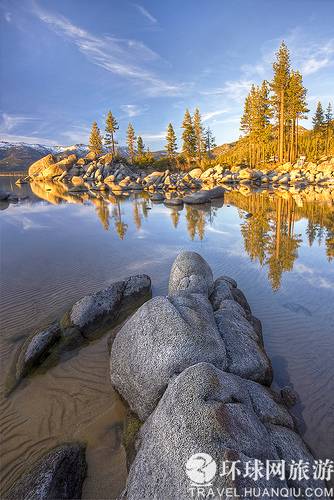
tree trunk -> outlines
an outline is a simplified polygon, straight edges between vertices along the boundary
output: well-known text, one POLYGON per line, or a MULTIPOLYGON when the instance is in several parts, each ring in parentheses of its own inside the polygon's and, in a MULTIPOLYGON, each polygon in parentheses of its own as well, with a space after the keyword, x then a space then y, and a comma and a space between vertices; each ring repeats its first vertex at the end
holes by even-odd
POLYGON ((114 137, 113 133, 111 133, 112 147, 112 154, 114 159, 115 153, 115 148, 114 141, 114 137))
POLYGON ((280 99, 280 104, 279 123, 279 161, 283 163, 284 153, 284 90, 285 89, 281 90, 280 99))

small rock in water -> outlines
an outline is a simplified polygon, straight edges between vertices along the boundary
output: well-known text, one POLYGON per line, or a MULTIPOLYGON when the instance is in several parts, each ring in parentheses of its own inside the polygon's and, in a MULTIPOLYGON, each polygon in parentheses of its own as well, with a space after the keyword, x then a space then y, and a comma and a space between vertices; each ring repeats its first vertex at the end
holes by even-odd
POLYGON ((10 194, 9 193, 2 190, 0 190, 0 201, 5 201, 9 198, 10 194))
POLYGON ((23 345, 19 356, 16 368, 16 378, 19 380, 27 375, 32 368, 42 360, 49 350, 60 338, 60 328, 58 322, 55 322, 45 329, 28 338, 23 345))
POLYGON ((32 469, 23 475, 4 496, 7 500, 62 500, 77 499, 81 498, 82 490, 82 485, 86 475, 87 466, 85 456, 85 446, 79 443, 67 443, 56 447, 43 456, 33 465, 32 469))
POLYGON ((292 387, 286 386, 281 389, 281 396, 283 401, 285 405, 289 408, 293 407, 297 402, 298 400, 298 394, 292 387))

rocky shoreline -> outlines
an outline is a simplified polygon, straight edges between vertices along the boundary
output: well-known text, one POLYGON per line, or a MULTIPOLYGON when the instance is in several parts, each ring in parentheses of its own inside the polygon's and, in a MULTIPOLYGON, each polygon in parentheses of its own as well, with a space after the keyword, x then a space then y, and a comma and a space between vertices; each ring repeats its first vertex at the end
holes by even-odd
MULTIPOLYGON (((127 322, 117 334, 111 350, 110 367, 111 381, 142 424, 136 438, 126 487, 122 498, 130 500, 161 498, 190 499, 190 487, 195 486, 185 474, 189 458, 197 454, 206 453, 218 464, 221 460, 237 462, 243 471, 247 461, 283 461, 287 466, 293 461, 312 463, 313 457, 297 432, 294 421, 285 404, 287 392, 279 394, 270 389, 273 374, 271 364, 263 345, 261 322, 253 316, 247 300, 233 279, 223 276, 214 281, 211 269, 201 256, 192 252, 182 252, 176 259, 171 270, 168 297, 155 297, 143 305, 127 322)), ((265 479, 243 478, 242 473, 233 479, 228 475, 215 475, 215 488, 233 488, 242 499, 243 488, 300 488, 303 493, 308 488, 324 488, 323 481, 287 478, 283 482, 276 477, 265 479)), ((219 498, 211 494, 210 498, 219 498)))
POLYGON ((287 163, 272 168, 264 167, 260 169, 250 168, 246 165, 236 165, 231 167, 224 165, 216 165, 204 171, 198 167, 187 172, 155 171, 148 173, 149 169, 143 169, 136 166, 114 160, 111 154, 97 155, 92 152, 80 159, 74 154, 58 157, 50 154, 29 166, 28 177, 24 179, 20 178, 17 183, 49 181, 66 184, 69 192, 73 194, 88 191, 111 191, 116 194, 131 191, 148 191, 152 196, 152 200, 155 195, 172 204, 194 203, 191 197, 193 191, 200 191, 201 195, 196 198, 196 204, 207 203, 212 199, 208 191, 217 186, 223 188, 248 185, 266 187, 274 187, 302 189, 308 186, 334 187, 334 157, 329 156, 321 158, 318 163, 309 162, 301 160, 295 164, 287 163))
MULTIPOLYGON (((111 339, 110 368, 111 382, 128 406, 128 418, 123 430, 123 439, 129 471, 122 499, 191 499, 190 488, 194 486, 187 475, 186 465, 190 457, 199 453, 207 453, 217 464, 222 461, 239 463, 242 472, 233 479, 228 475, 215 475, 215 488, 233 488, 242 497, 243 488, 299 488, 303 494, 307 488, 325 488, 321 479, 305 479, 286 476, 284 480, 273 477, 256 479, 242 475, 248 462, 278 461, 286 464, 301 461, 313 464, 313 456, 299 435, 294 420, 288 409, 297 397, 289 387, 277 392, 270 388, 273 377, 272 366, 264 347, 261 322, 253 314, 245 296, 231 277, 222 276, 214 280, 211 268, 201 256, 193 252, 182 252, 177 256, 170 273, 168 296, 150 298, 152 280, 146 275, 134 276, 112 284, 108 288, 77 301, 61 319, 28 339, 22 345, 16 366, 16 375, 24 377, 53 350, 60 340, 89 340, 113 327, 116 321, 136 310, 111 339)), ((85 445, 81 443, 63 443, 42 456, 25 475, 16 482, 4 498, 68 499, 81 497, 82 485, 86 474, 85 445)))

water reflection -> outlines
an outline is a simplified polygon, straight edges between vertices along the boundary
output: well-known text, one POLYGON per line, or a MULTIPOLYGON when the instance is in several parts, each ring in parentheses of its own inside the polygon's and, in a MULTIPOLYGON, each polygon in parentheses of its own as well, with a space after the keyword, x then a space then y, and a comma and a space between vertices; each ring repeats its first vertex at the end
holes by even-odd
MULTIPOLYGON (((334 190, 311 187, 301 191, 294 189, 261 190, 253 191, 248 187, 243 186, 237 190, 227 190, 223 203, 237 207, 240 220, 240 229, 243 239, 244 249, 252 260, 268 268, 268 277, 274 290, 279 290, 283 273, 292 270, 298 255, 298 250, 303 243, 303 236, 295 229, 295 224, 303 219, 307 219, 306 237, 308 246, 324 244, 328 261, 334 258, 334 190)), ((137 231, 141 230, 143 219, 147 219, 153 206, 148 193, 144 192, 134 194, 126 193, 116 195, 109 191, 82 191, 78 188, 72 188, 60 183, 31 183, 30 188, 35 197, 53 204, 69 203, 92 204, 96 207, 96 213, 105 231, 114 231, 122 241, 127 237, 130 213, 137 231), (132 211, 123 211, 123 205, 126 200, 132 202, 132 211)), ((223 202, 217 199, 212 205, 173 207, 165 208, 171 219, 173 227, 177 228, 183 215, 185 219, 187 232, 191 240, 204 240, 207 228, 211 227, 223 202)))

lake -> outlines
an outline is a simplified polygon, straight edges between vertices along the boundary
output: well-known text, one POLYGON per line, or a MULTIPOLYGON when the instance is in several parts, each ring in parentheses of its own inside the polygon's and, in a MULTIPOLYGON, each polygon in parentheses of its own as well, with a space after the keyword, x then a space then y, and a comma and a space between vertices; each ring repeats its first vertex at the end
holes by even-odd
MULTIPOLYGON (((171 264, 179 251, 185 249, 197 251, 208 261, 216 277, 223 274, 233 277, 245 294, 255 315, 262 320, 265 345, 274 367, 274 387, 292 386, 301 398, 293 410, 301 433, 316 457, 331 458, 334 450, 334 314, 334 191, 311 188, 303 192, 282 190, 253 192, 246 186, 226 193, 224 202, 218 200, 209 207, 176 209, 152 202, 146 193, 116 197, 109 193, 81 194, 69 193, 61 185, 39 184, 16 186, 14 177, 0 177, 0 188, 16 193, 22 199, 13 204, 1 203, 0 219, 1 223, 1 378, 3 385, 16 352, 24 337, 57 318, 82 296, 103 288, 110 282, 132 274, 145 273, 151 276, 154 295, 166 294, 171 264)), ((121 442, 125 409, 109 383, 108 334, 79 350, 65 354, 58 364, 46 371, 41 368, 1 402, 2 455, 1 478, 4 490, 43 452, 58 443, 74 439, 87 441, 88 476, 84 484, 83 498, 115 498, 122 490, 126 477, 125 455, 121 442)))

